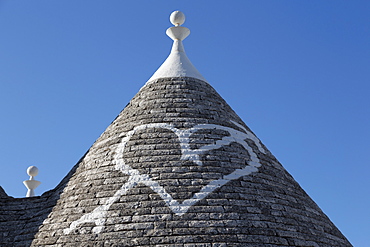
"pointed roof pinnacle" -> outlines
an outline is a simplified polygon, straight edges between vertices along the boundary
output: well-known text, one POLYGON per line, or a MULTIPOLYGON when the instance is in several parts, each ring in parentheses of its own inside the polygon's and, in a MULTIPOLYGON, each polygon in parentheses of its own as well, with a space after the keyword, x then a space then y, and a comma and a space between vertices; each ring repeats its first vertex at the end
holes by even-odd
POLYGON ((35 176, 37 176, 39 171, 37 167, 35 166, 31 166, 27 168, 27 174, 30 176, 29 180, 27 180, 23 181, 23 183, 26 187, 28 190, 26 196, 27 197, 31 197, 35 196, 35 191, 34 191, 41 183, 41 182, 34 179, 35 176))
POLYGON ((174 11, 169 18, 171 22, 174 26, 167 29, 166 33, 174 42, 170 54, 165 61, 153 75, 148 81, 147 84, 156 79, 162 78, 175 77, 191 77, 206 81, 204 77, 200 73, 194 66, 188 58, 185 52, 182 42, 190 33, 189 29, 181 26, 185 21, 185 15, 180 11, 174 11))

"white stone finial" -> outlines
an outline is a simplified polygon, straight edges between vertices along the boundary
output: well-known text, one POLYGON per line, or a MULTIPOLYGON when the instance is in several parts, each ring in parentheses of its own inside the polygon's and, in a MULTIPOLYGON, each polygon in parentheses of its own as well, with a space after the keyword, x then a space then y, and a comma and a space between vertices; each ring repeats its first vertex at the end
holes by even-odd
POLYGON ((170 20, 173 25, 177 26, 182 25, 185 21, 185 14, 184 16, 183 12, 179 11, 174 11, 170 16, 170 20))
POLYGON ((206 82, 205 78, 203 77, 190 61, 187 56, 184 49, 182 42, 190 33, 190 31, 188 28, 181 26, 185 21, 185 15, 180 11, 174 11, 170 16, 170 22, 174 25, 166 30, 166 34, 173 40, 173 45, 170 54, 165 61, 160 67, 147 82, 146 85, 149 84, 155 80, 160 78, 179 77, 189 77, 196 78, 202 80, 206 82))
POLYGON ((176 25, 173 27, 171 27, 166 30, 166 34, 173 40, 175 41, 178 40, 182 41, 183 40, 190 34, 190 30, 188 28, 180 26, 181 25, 185 22, 185 15, 180 11, 174 11, 170 16, 170 20, 173 25, 176 25))
POLYGON ((38 169, 36 166, 31 166, 27 168, 27 173, 30 177, 30 179, 28 180, 23 181, 24 185, 26 186, 28 190, 26 196, 27 197, 31 197, 35 196, 35 192, 34 191, 41 183, 41 182, 34 179, 35 176, 38 175, 39 170, 38 169))

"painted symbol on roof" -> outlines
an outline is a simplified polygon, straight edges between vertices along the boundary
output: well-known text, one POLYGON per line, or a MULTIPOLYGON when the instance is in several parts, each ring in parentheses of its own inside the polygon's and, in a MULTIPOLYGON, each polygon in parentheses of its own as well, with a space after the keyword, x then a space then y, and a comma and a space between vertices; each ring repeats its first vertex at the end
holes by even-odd
POLYGON ((236 122, 230 121, 235 125, 244 130, 244 132, 228 127, 212 124, 199 124, 189 129, 183 130, 178 129, 167 123, 156 123, 141 125, 128 132, 116 149, 114 158, 115 164, 115 168, 125 174, 129 175, 128 181, 111 197, 107 199, 103 205, 97 207, 91 212, 84 215, 79 219, 71 223, 68 229, 64 229, 64 234, 69 234, 80 225, 86 223, 95 223, 93 230, 94 233, 100 233, 103 229, 106 221, 108 209, 131 189, 140 183, 149 187, 161 197, 169 208, 177 215, 181 216, 187 212, 189 208, 199 201, 206 197, 216 189, 224 185, 230 181, 250 174, 257 171, 261 164, 259 159, 253 149, 246 140, 249 139, 255 144, 260 152, 266 153, 259 140, 255 135, 236 122), (123 155, 128 142, 133 135, 137 132, 149 128, 157 128, 169 130, 175 133, 180 142, 181 152, 181 160, 186 160, 191 161, 200 166, 204 164, 199 156, 208 151, 216 149, 234 143, 240 144, 248 153, 250 157, 245 167, 241 169, 236 169, 231 173, 223 176, 219 179, 211 181, 198 192, 193 195, 193 197, 185 200, 181 203, 174 199, 158 182, 153 180, 148 174, 141 174, 138 169, 134 169, 125 163, 123 155), (230 134, 211 144, 205 145, 197 149, 190 149, 190 136, 199 130, 215 129, 225 131, 230 134))

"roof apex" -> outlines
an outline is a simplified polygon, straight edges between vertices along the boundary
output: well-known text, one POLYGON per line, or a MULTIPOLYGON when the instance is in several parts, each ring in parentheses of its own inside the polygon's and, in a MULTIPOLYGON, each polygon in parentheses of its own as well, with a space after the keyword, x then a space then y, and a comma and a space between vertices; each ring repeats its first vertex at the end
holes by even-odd
POLYGON ((175 26, 167 29, 166 33, 174 42, 170 54, 164 62, 159 68, 147 82, 146 84, 149 84, 153 81, 160 78, 179 77, 191 77, 205 81, 205 79, 190 61, 185 52, 182 42, 190 33, 190 31, 188 28, 179 26, 185 22, 185 17, 183 13, 179 11, 175 11, 170 15, 170 20, 175 26))

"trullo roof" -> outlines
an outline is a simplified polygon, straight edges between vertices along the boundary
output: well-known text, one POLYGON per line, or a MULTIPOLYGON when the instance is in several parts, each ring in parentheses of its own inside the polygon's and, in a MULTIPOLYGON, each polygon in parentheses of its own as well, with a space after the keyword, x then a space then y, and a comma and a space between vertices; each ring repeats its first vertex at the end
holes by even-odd
POLYGON ((223 99, 204 79, 187 58, 181 42, 189 31, 180 25, 185 21, 182 12, 176 12, 170 17, 175 26, 168 31, 174 40, 174 47, 167 60, 130 102, 71 171, 55 189, 37 197, 15 199, 8 196, 0 189, 0 246, 192 246, 352 246, 349 242, 223 99))

